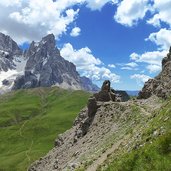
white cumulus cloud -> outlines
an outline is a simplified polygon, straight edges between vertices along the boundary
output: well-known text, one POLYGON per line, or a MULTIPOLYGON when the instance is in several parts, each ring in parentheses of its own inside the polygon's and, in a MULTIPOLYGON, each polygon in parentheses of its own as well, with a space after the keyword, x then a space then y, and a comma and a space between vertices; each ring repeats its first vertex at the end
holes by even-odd
POLYGON ((170 15, 171 9, 170 11, 171 5, 171 0, 153 0, 153 8, 155 11, 155 13, 151 19, 147 21, 148 23, 153 25, 156 26, 160 26, 161 24, 161 22, 165 22, 167 24, 171 26, 171 19, 170 15))
POLYGON ((152 64, 161 65, 161 61, 163 57, 165 57, 168 51, 154 51, 150 52, 146 52, 142 54, 132 53, 130 56, 131 60, 134 60, 136 62, 143 62, 148 64, 152 64))
MULTIPOLYGON (((80 5, 85 5, 92 10, 100 10, 107 2, 117 3, 117 0, 93 0, 95 1, 89 0, 59 0, 55 1, 51 0, 0 0, 0 31, 11 36, 14 40, 21 44, 24 42, 35 40, 35 41, 39 40, 44 36, 50 33, 53 33, 57 39, 62 35, 67 32, 70 25, 71 24, 76 21, 77 17, 79 13, 79 9, 80 5), (77 9, 73 8, 74 5, 78 5, 77 9)), ((73 30, 73 36, 78 35, 80 31, 77 29, 73 30)))
POLYGON ((115 68, 117 67, 113 64, 108 64, 108 67, 111 68, 115 68))
POLYGON ((74 27, 71 32, 70 34, 72 37, 76 37, 80 35, 81 29, 78 27, 74 27))
POLYGON ((161 66, 159 65, 152 64, 150 65, 149 65, 146 67, 149 72, 151 73, 155 73, 161 71, 161 66))
POLYGON ((138 66, 138 64, 134 62, 131 62, 124 65, 134 68, 138 66))
POLYGON ((141 86, 152 77, 149 76, 144 74, 135 74, 130 76, 131 79, 135 79, 138 85, 141 86))
POLYGON ((74 63, 76 66, 78 71, 83 75, 96 81, 100 81, 106 79, 110 79, 113 83, 118 82, 119 82, 120 76, 116 75, 116 74, 111 72, 109 69, 104 67, 102 61, 99 59, 93 56, 92 52, 91 51, 88 47, 82 48, 78 50, 74 49, 72 45, 70 43, 66 43, 61 50, 61 56, 65 58, 67 60, 74 63))
POLYGON ((121 69, 124 70, 138 70, 137 66, 138 68, 138 64, 134 62, 130 62, 130 63, 123 64, 121 69))
MULTIPOLYGON (((11 0, 6 1, 12 3, 6 4, 3 0, 0 4, 0 32, 4 32, 9 35, 19 43, 22 43, 26 41, 37 40, 49 33, 54 33, 56 37, 57 38, 67 31, 68 26, 75 21, 79 11, 78 9, 76 10, 69 8, 73 3, 69 3, 65 6, 60 5, 59 3, 61 0, 54 2, 51 0, 27 0, 29 1, 21 0, 15 0, 14 2, 11 0)), ((74 2, 80 2, 75 0, 74 2)), ((62 2, 64 3, 66 1, 65 0, 62 2)))
POLYGON ((171 45, 171 30, 167 30, 168 29, 164 28, 161 29, 157 32, 153 33, 152 32, 146 40, 149 40, 153 42, 158 46, 159 46, 159 49, 166 50, 168 50, 171 45))
POLYGON ((86 0, 87 6, 88 7, 93 10, 100 10, 105 4, 109 2, 114 4, 118 3, 118 0, 86 0))
POLYGON ((124 0, 122 1, 121 1, 118 7, 115 15, 114 18, 117 22, 126 26, 132 26, 136 24, 137 24, 138 20, 143 19, 145 15, 149 8, 148 0, 124 0))
POLYGON ((142 54, 132 53, 130 56, 131 60, 134 60, 136 62, 145 63, 147 65, 146 68, 150 73, 152 73, 159 72, 161 69, 161 62, 163 58, 164 57, 166 56, 168 51, 164 51, 166 50, 162 51, 158 51, 146 52, 142 54))

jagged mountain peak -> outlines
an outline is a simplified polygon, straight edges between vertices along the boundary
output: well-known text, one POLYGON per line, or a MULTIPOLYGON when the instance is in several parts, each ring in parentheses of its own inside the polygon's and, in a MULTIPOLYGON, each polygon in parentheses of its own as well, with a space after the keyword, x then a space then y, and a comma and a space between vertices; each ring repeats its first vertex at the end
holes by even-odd
POLYGON ((11 90, 13 83, 17 76, 23 74, 24 69, 26 62, 26 60, 23 56, 23 52, 14 40, 9 36, 2 33, 0 33, 0 94, 7 93, 5 92, 11 91, 11 90))
POLYGON ((54 43, 55 45, 55 38, 54 34, 50 34, 46 35, 46 36, 42 38, 42 41, 50 43, 54 43))
POLYGON ((14 54, 15 55, 21 55, 22 51, 14 40, 9 36, 2 33, 0 33, 0 50, 3 51, 14 54))
POLYGON ((7 72, 8 70, 12 70, 16 68, 16 65, 14 61, 16 57, 21 57, 22 53, 22 51, 14 40, 9 36, 2 33, 0 33, 0 71, 4 71, 7 72))
POLYGON ((37 43, 34 43, 34 45, 39 47, 42 46, 47 48, 47 51, 51 51, 56 49, 57 51, 55 38, 54 34, 48 34, 47 36, 43 37, 41 41, 37 43))
POLYGON ((10 91, 12 87, 15 91, 17 89, 26 88, 43 87, 58 86, 67 89, 73 89, 77 90, 80 89, 88 91, 95 91, 99 88, 93 84, 89 79, 82 79, 79 74, 76 70, 76 66, 72 63, 64 59, 60 54, 60 52, 56 46, 56 42, 54 34, 49 34, 41 39, 39 42, 32 41, 28 49, 23 52, 19 47, 16 42, 12 40, 9 36, 7 36, 0 32, 0 72, 1 76, 0 83, 0 94, 3 88, 3 92, 10 91), (8 82, 10 79, 10 84, 3 84, 8 82), (2 72, 11 72, 8 74, 2 72), (3 76, 2 74, 9 76, 7 77, 3 76))
POLYGON ((25 54, 26 58, 31 58, 29 57, 34 55, 36 54, 34 53, 39 54, 40 57, 45 58, 48 56, 53 56, 52 52, 53 53, 55 52, 59 54, 59 50, 56 47, 55 36, 52 34, 50 34, 42 38, 42 40, 38 42, 32 41, 32 43, 30 45, 28 50, 26 50, 25 54))
POLYGON ((91 91, 95 91, 99 89, 87 78, 85 82, 80 76, 76 70, 76 66, 72 63, 64 59, 60 54, 60 52, 56 46, 56 42, 54 34, 50 34, 44 37, 43 37, 41 41, 37 42, 32 42, 28 50, 26 50, 24 55, 26 59, 28 59, 25 69, 25 74, 22 76, 18 77, 15 81, 13 89, 27 88, 42 87, 59 86, 63 88, 70 89, 76 89, 74 90, 81 89, 91 91))

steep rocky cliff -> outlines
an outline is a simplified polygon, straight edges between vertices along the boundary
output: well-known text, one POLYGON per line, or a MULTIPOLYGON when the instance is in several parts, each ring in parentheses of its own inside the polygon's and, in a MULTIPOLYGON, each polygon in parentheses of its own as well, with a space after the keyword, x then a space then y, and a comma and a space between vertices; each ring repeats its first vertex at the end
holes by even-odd
POLYGON ((165 98, 169 96, 171 92, 171 46, 169 52, 166 57, 163 58, 162 63, 162 71, 159 73, 160 74, 153 79, 150 79, 147 81, 142 89, 142 91, 140 91, 138 98, 148 98, 152 95, 157 95, 159 97, 165 98))

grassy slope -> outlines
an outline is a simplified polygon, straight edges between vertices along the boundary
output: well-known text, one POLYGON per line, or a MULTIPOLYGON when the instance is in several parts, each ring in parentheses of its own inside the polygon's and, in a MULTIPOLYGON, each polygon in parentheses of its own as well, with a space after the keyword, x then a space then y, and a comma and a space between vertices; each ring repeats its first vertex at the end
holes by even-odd
MULTIPOLYGON (((99 168, 99 170, 112 171, 167 171, 171 171, 171 99, 167 100, 169 101, 164 102, 163 106, 160 110, 160 111, 152 115, 152 117, 150 118, 146 127, 143 131, 142 137, 140 142, 138 146, 136 145, 137 148, 133 148, 133 150, 129 151, 124 151, 120 150, 111 156, 109 156, 107 161, 105 162, 103 167, 99 168)), ((137 132, 139 131, 138 129, 137 132)))
POLYGON ((75 91, 71 92, 64 90, 56 88, 41 88, 43 89, 22 90, 5 95, 0 98, 0 171, 22 171, 27 170, 27 167, 34 161, 45 154, 53 147, 54 141, 58 134, 63 132, 71 127, 74 119, 78 113, 80 109, 84 107, 90 94, 80 91, 75 91))

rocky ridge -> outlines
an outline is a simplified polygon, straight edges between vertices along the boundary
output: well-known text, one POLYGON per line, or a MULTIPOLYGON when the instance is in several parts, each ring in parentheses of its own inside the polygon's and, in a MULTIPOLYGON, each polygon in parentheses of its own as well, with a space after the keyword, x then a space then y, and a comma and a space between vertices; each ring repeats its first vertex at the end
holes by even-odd
POLYGON ((153 95, 157 95, 159 97, 166 98, 170 95, 171 91, 171 46, 169 52, 166 57, 163 58, 162 63, 162 70, 159 74, 158 76, 157 76, 153 79, 149 79, 144 85, 144 86, 140 92, 138 98, 142 99, 143 98, 148 98, 153 95))
MULTIPOLYGON (((116 98, 118 98, 113 89, 110 88, 110 81, 105 81, 99 93, 96 93, 91 97, 89 99, 86 107, 82 109, 75 120, 72 128, 67 131, 63 134, 59 135, 55 142, 55 147, 44 157, 32 164, 28 171, 42 171, 49 170, 53 171, 68 170, 75 170, 81 166, 85 167, 90 166, 86 169, 93 171, 98 169, 89 163, 94 162, 100 158, 107 149, 110 149, 111 145, 116 147, 115 148, 119 148, 119 144, 126 139, 128 139, 127 133, 130 129, 135 127, 137 123, 137 117, 142 126, 145 126, 146 120, 152 115, 151 113, 161 107, 160 106, 157 96, 147 100, 142 100, 136 101, 130 100, 126 102, 122 102, 116 98), (147 106, 149 106, 147 111, 147 106)), ((133 149, 133 146, 129 147, 133 149)))

